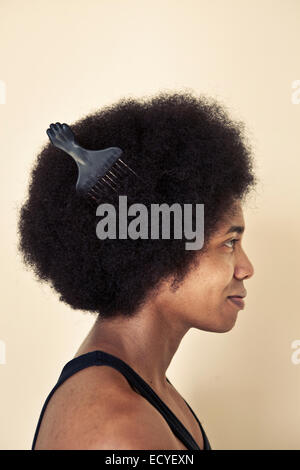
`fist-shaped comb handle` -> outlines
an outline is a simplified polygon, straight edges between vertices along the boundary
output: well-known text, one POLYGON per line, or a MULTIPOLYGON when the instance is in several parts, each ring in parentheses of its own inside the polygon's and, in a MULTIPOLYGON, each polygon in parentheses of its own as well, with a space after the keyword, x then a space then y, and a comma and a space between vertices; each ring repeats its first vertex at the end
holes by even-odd
MULTIPOLYGON (((108 178, 110 179, 110 185, 114 190, 118 183, 118 178, 115 174, 115 180, 113 181, 111 176, 106 175, 115 164, 118 166, 118 161, 123 152, 119 147, 112 147, 102 150, 88 150, 80 146, 76 141, 73 133, 71 129, 68 125, 57 122, 56 124, 51 124, 46 132, 52 144, 56 147, 64 151, 76 161, 79 173, 76 185, 76 191, 87 193, 92 190, 95 192, 94 186, 104 177, 106 176, 105 182, 109 185, 108 178), (114 183, 115 187, 111 184, 114 183)), ((124 167, 132 172, 137 176, 125 163, 121 161, 124 167)), ((119 172, 118 176, 123 174, 119 172)))

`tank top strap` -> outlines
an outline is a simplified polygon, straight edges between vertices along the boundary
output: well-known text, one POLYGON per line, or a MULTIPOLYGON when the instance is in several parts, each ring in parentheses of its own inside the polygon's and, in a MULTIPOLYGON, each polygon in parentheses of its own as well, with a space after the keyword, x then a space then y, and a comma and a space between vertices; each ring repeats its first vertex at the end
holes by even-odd
MULTIPOLYGON (((185 399, 183 397, 183 399, 190 410, 194 416, 199 425, 200 428, 203 436, 204 444, 204 450, 211 450, 210 442, 209 441, 205 432, 204 428, 203 428, 201 423, 191 407, 185 399)), ((166 379, 171 383, 168 378, 166 379)))
MULTIPOLYGON (((32 446, 33 451, 38 433, 46 407, 51 397, 58 387, 67 380, 70 376, 83 369, 92 366, 96 366, 107 365, 112 367, 119 371, 127 380, 132 389, 136 392, 140 394, 152 404, 160 413, 165 419, 175 435, 178 437, 189 450, 201 450, 197 443, 189 432, 165 403, 159 397, 149 385, 127 364, 119 358, 103 351, 97 350, 76 357, 67 362, 63 368, 57 382, 49 394, 41 411, 32 446)), ((200 422, 188 403, 184 400, 198 422, 203 435, 204 443, 204 449, 210 449, 210 445, 200 422)), ((171 383, 168 378, 168 382, 171 383)))

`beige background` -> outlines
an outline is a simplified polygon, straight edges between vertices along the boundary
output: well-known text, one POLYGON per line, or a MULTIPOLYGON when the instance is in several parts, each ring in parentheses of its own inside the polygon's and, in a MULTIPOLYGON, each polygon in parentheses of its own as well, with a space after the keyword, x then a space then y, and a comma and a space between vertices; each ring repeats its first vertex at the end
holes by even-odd
POLYGON ((162 90, 178 91, 188 89, 215 97, 228 106, 232 117, 241 119, 246 123, 254 149, 260 186, 244 210, 246 226, 244 245, 255 270, 253 278, 244 284, 248 291, 245 310, 240 311, 235 327, 226 334, 209 333, 192 329, 184 338, 168 370, 168 376, 199 417, 214 449, 300 449, 300 340, 299 293, 300 236, 299 203, 300 146, 299 141, 300 107, 300 48, 300 0, 217 0, 210 1, 72 0, 0 0, 0 77, 1 239, 1 267, 0 372, 1 390, 0 413, 0 449, 29 449, 42 405, 66 362, 71 359, 94 321, 93 316, 73 310, 60 302, 50 289, 37 283, 31 273, 25 270, 16 251, 16 211, 26 195, 29 171, 38 152, 48 139, 45 131, 51 122, 72 122, 106 104, 114 102, 122 96, 147 96, 162 90))

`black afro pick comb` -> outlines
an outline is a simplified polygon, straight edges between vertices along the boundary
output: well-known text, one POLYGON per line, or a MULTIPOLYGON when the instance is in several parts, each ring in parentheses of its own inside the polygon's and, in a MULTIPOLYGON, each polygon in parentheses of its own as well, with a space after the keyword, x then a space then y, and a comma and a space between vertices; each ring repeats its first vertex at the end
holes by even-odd
POLYGON ((120 182, 123 177, 132 173, 138 178, 137 173, 133 170, 120 158, 124 151, 117 147, 111 147, 101 150, 88 150, 78 145, 71 129, 67 124, 58 122, 55 124, 51 124, 46 132, 52 144, 56 147, 64 151, 74 159, 78 167, 78 177, 76 185, 76 191, 86 197, 91 201, 98 202, 104 194, 105 190, 111 189, 117 193, 120 186, 120 182))

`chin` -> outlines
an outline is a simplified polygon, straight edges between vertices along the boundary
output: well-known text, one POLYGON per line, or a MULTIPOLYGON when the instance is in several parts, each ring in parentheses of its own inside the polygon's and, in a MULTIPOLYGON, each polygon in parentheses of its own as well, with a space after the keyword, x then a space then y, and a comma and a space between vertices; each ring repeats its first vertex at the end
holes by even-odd
POLYGON ((227 319, 225 321, 224 317, 219 323, 215 322, 215 324, 211 325, 199 326, 199 329, 210 332, 219 333, 225 333, 231 330, 232 330, 235 325, 236 321, 236 317, 234 320, 230 319, 231 320, 227 319))
POLYGON ((209 311, 208 315, 205 319, 200 317, 197 322, 193 323, 193 327, 204 331, 218 333, 224 333, 228 332, 233 329, 237 320, 237 311, 235 312, 232 311, 228 312, 228 310, 221 307, 217 307, 209 311))
POLYGON ((225 333, 231 331, 235 325, 235 321, 233 324, 229 325, 228 325, 220 330, 219 332, 221 333, 225 333))

